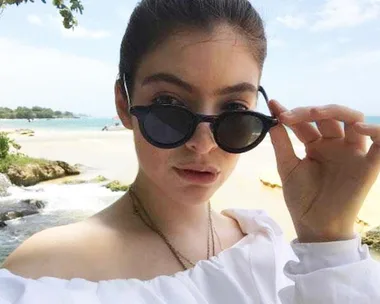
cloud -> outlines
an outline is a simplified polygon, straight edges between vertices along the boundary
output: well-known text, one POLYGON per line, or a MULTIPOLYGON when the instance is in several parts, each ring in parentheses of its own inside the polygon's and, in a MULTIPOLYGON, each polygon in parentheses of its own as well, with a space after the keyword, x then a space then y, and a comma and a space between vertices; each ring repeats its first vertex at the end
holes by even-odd
POLYGON ((352 41, 352 39, 347 37, 339 37, 337 41, 339 42, 337 43, 344 44, 348 43, 352 41))
POLYGON ((369 67, 373 68, 377 66, 380 68, 380 49, 378 50, 365 50, 353 52, 348 53, 342 56, 335 58, 333 58, 327 61, 324 66, 324 70, 328 72, 333 72, 345 70, 351 70, 355 69, 363 71, 363 75, 365 70, 369 67))
POLYGON ((284 47, 286 45, 285 41, 279 38, 270 38, 269 36, 268 42, 268 46, 270 47, 277 48, 284 47))
POLYGON ((49 14, 49 19, 53 26, 60 31, 63 37, 71 39, 103 39, 111 36, 111 32, 104 30, 95 30, 89 29, 80 24, 74 28, 72 29, 67 29, 63 27, 61 18, 56 16, 50 15, 49 14))
POLYGON ((380 0, 326 0, 326 1, 321 10, 317 14, 318 19, 312 27, 312 31, 325 31, 340 28, 353 27, 375 19, 380 16, 380 0))
POLYGON ((99 39, 103 39, 108 37, 111 36, 110 32, 109 32, 105 30, 90 30, 84 27, 79 25, 73 29, 71 30, 66 29, 61 25, 60 24, 60 29, 63 36, 67 38, 78 38, 99 39))
POLYGON ((132 14, 133 10, 132 8, 127 8, 123 7, 121 8, 117 11, 118 18, 119 17, 122 21, 127 22, 129 20, 132 14))
POLYGON ((31 24, 41 26, 43 25, 43 23, 41 19, 41 18, 36 15, 28 15, 27 17, 27 21, 31 24))
POLYGON ((283 17, 278 17, 275 19, 279 22, 292 29, 299 29, 305 26, 306 26, 306 19, 303 17, 302 16, 296 17, 289 15, 287 15, 283 17))
POLYGON ((20 106, 26 106, 30 107, 36 105, 53 108, 59 110, 66 110, 78 113, 86 113, 96 116, 114 116, 113 86, 117 72, 117 67, 99 60, 64 52, 58 49, 42 47, 36 47, 13 40, 0 38, 0 58, 8 58, 2 62, 0 72, 0 81, 1 85, 0 100, 1 105, 13 108, 20 106))

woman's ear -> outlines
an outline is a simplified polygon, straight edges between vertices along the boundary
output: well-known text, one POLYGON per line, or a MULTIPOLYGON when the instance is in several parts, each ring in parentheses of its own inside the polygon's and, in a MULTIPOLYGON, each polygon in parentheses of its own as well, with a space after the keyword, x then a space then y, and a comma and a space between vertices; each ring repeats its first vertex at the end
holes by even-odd
POLYGON ((123 92, 121 85, 121 81, 119 80, 118 79, 115 83, 114 89, 115 93, 115 103, 117 112, 120 119, 123 124, 127 129, 131 130, 133 129, 132 124, 132 117, 129 112, 129 108, 128 106, 129 102, 123 92))

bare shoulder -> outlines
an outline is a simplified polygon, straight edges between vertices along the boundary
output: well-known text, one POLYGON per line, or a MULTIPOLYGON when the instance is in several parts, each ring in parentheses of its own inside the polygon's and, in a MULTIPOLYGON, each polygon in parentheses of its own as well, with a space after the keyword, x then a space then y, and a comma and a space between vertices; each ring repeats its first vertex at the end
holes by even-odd
POLYGON ((25 241, 7 258, 2 267, 17 275, 28 278, 37 279, 44 276, 48 276, 62 278, 68 278, 80 272, 81 268, 85 269, 94 257, 92 250, 95 244, 94 231, 98 227, 92 227, 87 222, 78 223, 47 229, 35 234, 25 241))

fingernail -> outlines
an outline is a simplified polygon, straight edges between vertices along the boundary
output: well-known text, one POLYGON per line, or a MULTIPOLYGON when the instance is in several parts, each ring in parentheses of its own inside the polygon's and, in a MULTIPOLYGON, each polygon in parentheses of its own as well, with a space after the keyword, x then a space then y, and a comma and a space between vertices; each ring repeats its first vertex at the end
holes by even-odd
POLYGON ((327 113, 328 111, 328 110, 323 108, 320 108, 316 109, 317 112, 321 114, 327 113))
POLYGON ((281 115, 286 117, 290 117, 294 114, 290 111, 286 112, 281 113, 281 115))
POLYGON ((358 126, 365 129, 368 128, 370 128, 370 125, 365 123, 357 123, 358 126))

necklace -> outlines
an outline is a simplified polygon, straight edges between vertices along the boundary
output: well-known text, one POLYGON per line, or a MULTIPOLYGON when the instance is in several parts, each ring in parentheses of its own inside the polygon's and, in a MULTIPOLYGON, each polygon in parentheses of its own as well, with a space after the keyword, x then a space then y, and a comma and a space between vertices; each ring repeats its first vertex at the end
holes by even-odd
MULTIPOLYGON (((191 261, 187 258, 175 248, 161 230, 157 226, 150 217, 140 200, 131 186, 128 192, 131 198, 135 215, 139 216, 139 217, 145 225, 160 236, 172 253, 184 270, 188 269, 195 266, 195 263, 191 261), (142 215, 139 209, 141 209, 144 216, 142 215), (186 266, 186 263, 191 266, 190 267, 186 266), (147 219, 143 218, 146 217, 147 219)), ((209 201, 208 203, 208 226, 207 249, 207 259, 211 258, 210 257, 210 239, 211 237, 212 248, 212 252, 215 256, 215 247, 214 232, 216 232, 213 223, 211 213, 211 206, 209 201)), ((218 239, 220 237, 217 235, 218 239)))

